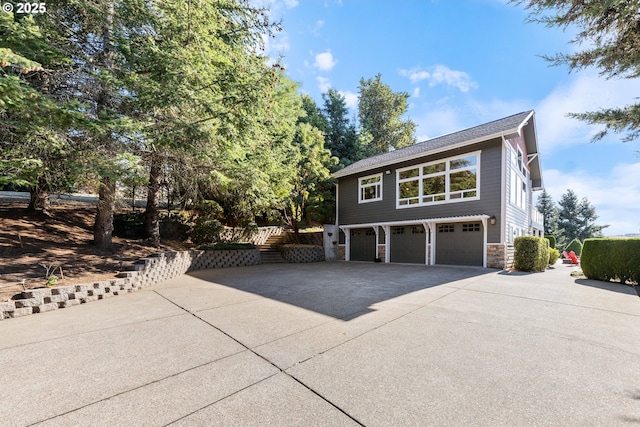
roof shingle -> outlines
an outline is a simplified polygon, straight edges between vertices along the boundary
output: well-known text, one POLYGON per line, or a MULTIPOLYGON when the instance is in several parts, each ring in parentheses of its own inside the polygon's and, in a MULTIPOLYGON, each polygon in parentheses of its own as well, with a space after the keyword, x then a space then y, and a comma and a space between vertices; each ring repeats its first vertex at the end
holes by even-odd
POLYGON ((352 164, 334 173, 333 177, 342 177, 368 170, 380 166, 395 163, 417 157, 423 156, 433 152, 440 151, 448 147, 453 146, 467 142, 478 142, 484 139, 496 136, 504 133, 505 135, 516 130, 523 125, 533 113, 533 110, 529 110, 474 127, 431 139, 400 149, 366 158, 352 164))

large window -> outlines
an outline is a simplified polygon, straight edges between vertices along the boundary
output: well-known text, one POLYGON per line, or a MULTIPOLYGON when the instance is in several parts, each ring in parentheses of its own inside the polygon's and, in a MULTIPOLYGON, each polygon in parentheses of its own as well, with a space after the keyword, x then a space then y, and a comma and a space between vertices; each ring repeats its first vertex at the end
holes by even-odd
POLYGON ((397 170, 398 191, 397 196, 397 207, 401 208, 475 199, 479 198, 479 151, 460 157, 450 158, 397 170))
POLYGON ((364 203, 382 200, 382 173, 361 178, 359 178, 358 184, 359 203, 364 203))
POLYGON ((520 148, 518 146, 517 150, 512 150, 511 153, 512 164, 511 168, 510 193, 510 202, 524 211, 527 205, 528 183, 528 172, 523 161, 523 154, 520 148))

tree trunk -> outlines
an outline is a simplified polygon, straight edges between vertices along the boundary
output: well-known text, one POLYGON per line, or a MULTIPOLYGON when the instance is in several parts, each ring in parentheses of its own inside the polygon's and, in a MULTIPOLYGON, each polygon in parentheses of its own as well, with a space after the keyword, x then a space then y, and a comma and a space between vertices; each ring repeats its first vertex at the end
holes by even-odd
POLYGON ((112 245, 113 221, 115 206, 116 184, 115 180, 108 177, 103 177, 100 184, 99 196, 95 221, 94 226, 94 244, 99 247, 105 249, 110 249, 112 245))
MULTIPOLYGON (((108 176, 103 176, 100 183, 98 204, 94 227, 94 244, 99 247, 105 249, 111 249, 112 245, 113 221, 115 206, 116 184, 115 178, 108 176)), ((113 69, 113 42, 111 37, 111 33, 113 28, 114 8, 114 4, 111 0, 106 3, 104 22, 101 35, 102 41, 102 51, 99 57, 99 62, 105 69, 109 71, 113 69)), ((99 118, 110 106, 112 98, 110 88, 106 83, 102 82, 96 95, 96 113, 99 118)), ((107 147, 108 152, 112 152, 114 144, 112 135, 109 134, 104 136, 104 146, 107 147)))
POLYGON ((157 156, 153 156, 151 160, 150 174, 149 179, 147 195, 147 201, 144 219, 144 224, 145 238, 153 243, 160 244, 159 215, 160 211, 159 207, 160 191, 160 184, 162 165, 160 160, 157 156))
POLYGON ((43 179, 39 179, 37 183, 30 191, 30 202, 28 206, 28 210, 49 215, 50 202, 49 187, 47 182, 43 179))

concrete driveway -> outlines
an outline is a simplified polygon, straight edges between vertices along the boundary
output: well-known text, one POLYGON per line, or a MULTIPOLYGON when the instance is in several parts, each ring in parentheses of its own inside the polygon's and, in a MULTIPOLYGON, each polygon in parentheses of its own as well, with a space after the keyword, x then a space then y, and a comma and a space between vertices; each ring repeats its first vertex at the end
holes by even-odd
POLYGON ((338 262, 300 265, 284 264, 202 271, 173 279, 139 292, 79 306, 0 322, 0 424, 4 426, 42 425, 49 426, 180 426, 255 425, 278 426, 386 426, 425 425, 532 426, 640 425, 640 299, 632 288, 570 277, 571 267, 561 266, 539 274, 507 273, 482 269, 338 262))

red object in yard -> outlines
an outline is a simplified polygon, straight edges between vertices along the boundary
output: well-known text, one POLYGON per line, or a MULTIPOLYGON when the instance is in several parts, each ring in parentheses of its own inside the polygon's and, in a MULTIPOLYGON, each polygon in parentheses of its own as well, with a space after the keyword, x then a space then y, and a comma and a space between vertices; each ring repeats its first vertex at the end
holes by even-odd
POLYGON ((576 265, 580 263, 579 259, 576 255, 574 251, 572 251, 568 253, 568 255, 571 260, 572 264, 576 264, 576 265))

